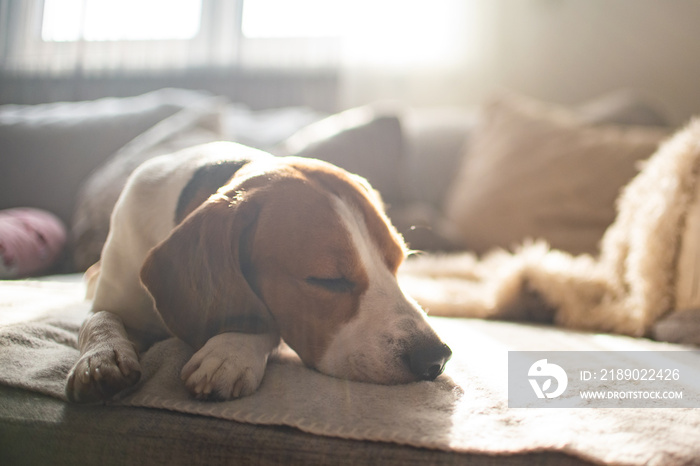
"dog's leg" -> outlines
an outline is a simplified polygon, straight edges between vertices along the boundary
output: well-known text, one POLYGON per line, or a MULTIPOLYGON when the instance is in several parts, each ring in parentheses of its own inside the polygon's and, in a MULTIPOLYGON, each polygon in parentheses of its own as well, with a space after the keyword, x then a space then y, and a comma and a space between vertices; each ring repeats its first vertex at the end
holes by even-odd
POLYGON ((248 334, 228 332, 217 335, 208 340, 202 348, 194 354, 187 364, 182 368, 181 376, 190 392, 199 399, 229 399, 249 395, 256 391, 262 380, 269 355, 279 345, 279 337, 271 334, 248 334))
POLYGON ((673 312, 656 323, 652 328, 652 336, 655 340, 700 346, 700 309, 694 308, 673 312))
POLYGON ((115 314, 105 311, 93 313, 82 325, 79 336, 79 343, 81 354, 80 358, 69 373, 66 386, 66 394, 69 400, 77 402, 91 402, 110 399, 114 395, 138 382, 141 374, 138 356, 133 344, 129 339, 121 319, 115 314))

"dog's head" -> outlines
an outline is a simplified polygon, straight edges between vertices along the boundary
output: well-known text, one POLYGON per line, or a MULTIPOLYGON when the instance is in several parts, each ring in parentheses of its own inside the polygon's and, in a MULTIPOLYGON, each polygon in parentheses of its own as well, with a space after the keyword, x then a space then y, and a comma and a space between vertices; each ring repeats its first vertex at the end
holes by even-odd
POLYGON ((239 170, 231 181, 187 216, 166 239, 151 251, 143 266, 141 277, 165 323, 175 335, 196 347, 203 345, 211 336, 227 331, 252 332, 277 332, 307 365, 329 375, 355 380, 388 384, 435 378, 441 373, 451 353, 427 323, 424 311, 399 288, 396 273, 406 254, 404 243, 384 214, 379 197, 364 180, 332 165, 315 160, 290 157, 251 163, 239 170))

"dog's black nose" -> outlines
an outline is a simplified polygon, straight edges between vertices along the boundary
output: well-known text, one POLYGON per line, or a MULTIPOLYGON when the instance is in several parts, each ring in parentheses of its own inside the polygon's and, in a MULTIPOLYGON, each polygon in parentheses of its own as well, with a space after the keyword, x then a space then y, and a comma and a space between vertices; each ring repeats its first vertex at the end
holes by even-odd
POLYGON ((433 380, 443 372, 445 365, 452 355, 451 349, 443 343, 437 343, 439 344, 419 345, 408 353, 408 361, 411 372, 421 380, 433 380))

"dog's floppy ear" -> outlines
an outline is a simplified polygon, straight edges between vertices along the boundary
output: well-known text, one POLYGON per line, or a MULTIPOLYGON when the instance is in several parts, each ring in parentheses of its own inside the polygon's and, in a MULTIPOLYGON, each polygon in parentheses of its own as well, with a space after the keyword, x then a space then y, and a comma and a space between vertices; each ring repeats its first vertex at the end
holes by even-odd
POLYGON ((271 331, 274 324, 267 308, 251 288, 242 271, 241 243, 256 221, 258 208, 248 194, 231 197, 219 194, 214 195, 191 214, 164 240, 150 251, 141 270, 141 280, 154 299, 156 307, 164 322, 172 333, 195 348, 200 348, 211 336, 228 331, 258 333, 271 331))

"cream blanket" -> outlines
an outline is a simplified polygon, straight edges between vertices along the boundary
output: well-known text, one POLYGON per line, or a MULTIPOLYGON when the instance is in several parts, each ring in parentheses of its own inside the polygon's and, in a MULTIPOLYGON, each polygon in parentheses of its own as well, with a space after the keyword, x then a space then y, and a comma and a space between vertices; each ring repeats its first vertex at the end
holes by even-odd
MULTIPOLYGON (((509 350, 679 350, 678 346, 625 337, 572 332, 553 328, 465 319, 433 318, 432 324, 455 353, 445 372, 437 381, 391 386, 356 383, 327 377, 304 367, 292 352, 282 352, 272 360, 259 391, 250 397, 228 402, 199 402, 188 397, 178 373, 192 351, 175 338, 159 343, 142 355, 143 375, 138 388, 114 404, 163 409, 256 424, 290 426, 314 434, 361 440, 383 441, 450 451, 493 454, 558 451, 598 462, 669 465, 696 464, 700 459, 700 409, 557 409, 507 408, 507 356, 509 350)), ((0 383, 39 392, 64 400, 63 383, 70 366, 77 360, 76 340, 78 327, 90 305, 82 299, 84 288, 78 276, 66 280, 0 282, 0 383)), ((422 286, 438 286, 427 281, 422 286)))

